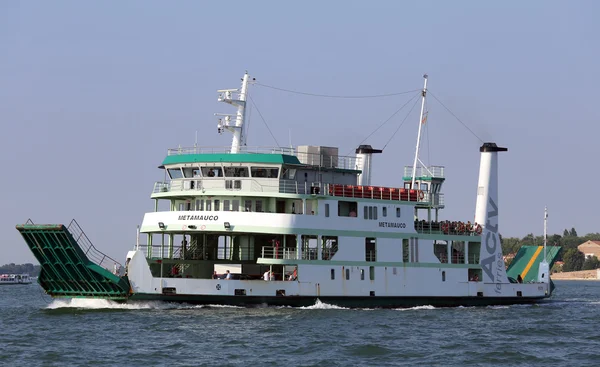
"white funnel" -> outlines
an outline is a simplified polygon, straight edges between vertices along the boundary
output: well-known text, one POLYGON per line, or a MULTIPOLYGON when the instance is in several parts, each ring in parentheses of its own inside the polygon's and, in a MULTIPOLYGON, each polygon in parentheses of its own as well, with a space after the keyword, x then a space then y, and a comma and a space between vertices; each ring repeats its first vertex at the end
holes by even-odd
POLYGON ((485 143, 480 147, 481 156, 476 206, 475 222, 483 227, 480 254, 480 262, 483 272, 483 281, 489 283, 496 283, 496 292, 500 293, 501 289, 501 283, 508 283, 505 266, 503 258, 498 229, 498 162, 497 158, 498 152, 506 151, 509 149, 499 147, 494 143, 485 143))
POLYGON ((382 153, 383 150, 373 149, 371 145, 360 145, 356 150, 357 165, 357 169, 362 171, 357 178, 357 185, 364 186, 370 186, 371 182, 372 162, 372 154, 377 153, 382 153))

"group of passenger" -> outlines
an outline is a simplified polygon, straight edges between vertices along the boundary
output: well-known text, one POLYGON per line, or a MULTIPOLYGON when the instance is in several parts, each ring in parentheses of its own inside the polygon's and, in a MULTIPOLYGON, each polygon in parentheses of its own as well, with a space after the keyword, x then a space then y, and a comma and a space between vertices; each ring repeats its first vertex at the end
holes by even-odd
POLYGON ((476 273, 472 275, 469 280, 470 281, 478 282, 479 280, 479 275, 476 273))
POLYGON ((226 270, 225 274, 219 275, 216 270, 213 272, 212 279, 218 279, 231 280, 233 279, 233 275, 230 272, 230 270, 226 270))
POLYGON ((263 280, 268 281, 274 281, 276 280, 275 275, 273 271, 267 270, 263 275, 263 280))
MULTIPOLYGON (((441 222, 431 222, 432 228, 439 228, 443 233, 448 234, 478 235, 482 233, 482 227, 477 222, 473 223, 473 224, 469 221, 465 223, 460 221, 450 221, 446 220, 441 222)), ((425 222, 424 220, 421 222, 425 222)))

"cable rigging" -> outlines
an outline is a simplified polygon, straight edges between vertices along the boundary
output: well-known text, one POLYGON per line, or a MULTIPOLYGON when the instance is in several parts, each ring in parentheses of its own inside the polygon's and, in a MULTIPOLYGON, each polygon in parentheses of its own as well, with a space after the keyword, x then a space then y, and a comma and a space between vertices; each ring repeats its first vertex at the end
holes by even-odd
POLYGON ((358 95, 354 96, 348 95, 337 95, 321 94, 305 92, 298 91, 277 87, 264 84, 257 82, 255 85, 280 91, 302 95, 316 97, 328 98, 347 99, 359 99, 380 98, 401 95, 411 93, 420 90, 416 89, 402 92, 397 92, 384 94, 372 95, 358 95))
POLYGON ((385 144, 382 149, 382 150, 386 150, 385 149, 405 122, 414 108, 418 102, 419 101, 418 98, 417 98, 404 118, 398 127, 394 132, 390 138, 385 144))
POLYGON ((459 122, 474 136, 482 143, 485 142, 477 135, 461 120, 447 107, 429 90, 428 89, 429 94, 431 94, 435 100, 443 106, 446 110, 448 112, 459 122))
POLYGON ((265 120, 262 114, 257 106, 254 101, 252 97, 248 96, 252 104, 258 113, 263 122, 267 128, 267 129, 273 138, 277 146, 277 147, 281 147, 278 142, 268 125, 265 120))
MULTIPOLYGON (((413 100, 421 94, 416 92, 414 96, 413 96, 408 100, 398 109, 394 112, 385 120, 373 131, 360 142, 357 146, 359 146, 362 144, 373 135, 388 122, 413 100)), ((413 107, 414 109, 414 104, 413 107)))

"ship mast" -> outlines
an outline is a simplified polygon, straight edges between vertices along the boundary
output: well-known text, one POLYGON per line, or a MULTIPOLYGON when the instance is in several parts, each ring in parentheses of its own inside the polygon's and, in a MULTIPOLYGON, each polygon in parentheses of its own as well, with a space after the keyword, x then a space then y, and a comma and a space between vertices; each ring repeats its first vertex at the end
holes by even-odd
POLYGON ((419 161, 419 152, 421 136, 422 128, 423 124, 425 104, 427 88, 427 84, 428 74, 423 74, 424 82, 424 86, 422 92, 422 102, 420 114, 418 134, 417 138, 416 149, 413 166, 411 182, 411 188, 415 190, 415 181, 417 165, 417 161, 419 161))
POLYGON ((545 207, 544 216, 544 262, 547 262, 546 252, 547 238, 547 218, 548 216, 547 211, 547 207, 545 207))
POLYGON ((240 152, 241 148, 246 145, 246 133, 244 125, 245 119, 247 94, 250 77, 246 71, 242 79, 241 89, 226 89, 217 91, 219 94, 218 101, 227 103, 238 108, 235 115, 231 114, 224 114, 216 113, 215 116, 219 116, 218 129, 218 133, 220 134, 225 130, 232 132, 233 136, 231 146, 231 153, 236 153, 240 152), (233 93, 238 92, 240 93, 234 99, 233 93), (230 120, 235 116, 235 121, 230 120))

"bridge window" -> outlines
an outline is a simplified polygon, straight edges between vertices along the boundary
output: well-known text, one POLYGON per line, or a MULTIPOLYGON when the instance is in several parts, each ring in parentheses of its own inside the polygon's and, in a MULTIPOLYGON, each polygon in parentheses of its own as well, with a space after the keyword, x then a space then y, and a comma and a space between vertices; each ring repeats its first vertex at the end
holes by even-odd
POLYGON ((211 211, 211 200, 206 200, 206 211, 211 211))
POLYGON ((249 177, 248 168, 246 167, 226 167, 225 166, 224 171, 226 177, 249 177))
POLYGON ((252 177, 261 178, 278 178, 279 170, 279 168, 265 167, 251 167, 251 173, 252 177))
POLYGON ((216 177, 223 177, 223 175, 222 168, 218 166, 213 166, 211 167, 202 167, 202 173, 204 177, 209 177, 207 178, 216 177))
POLYGON ((232 200, 232 211, 239 211, 240 205, 240 201, 238 200, 232 200))
POLYGON ((263 212, 263 204, 262 200, 256 200, 256 212, 263 212))
POLYGON ((183 170, 184 177, 188 178, 197 177, 198 175, 198 170, 194 168, 190 167, 185 167, 181 170, 183 170))
POLYGON ((296 169, 288 168, 290 169, 284 169, 282 173, 282 177, 280 178, 294 180, 296 175, 296 169))
POLYGON ((214 200, 214 211, 219 211, 220 209, 220 200, 214 200))
POLYGON ((171 179, 178 179, 184 177, 180 168, 170 168, 172 169, 168 169, 169 177, 170 175, 171 179))
POLYGON ((224 200, 223 203, 223 211, 229 211, 230 209, 230 200, 224 200))

